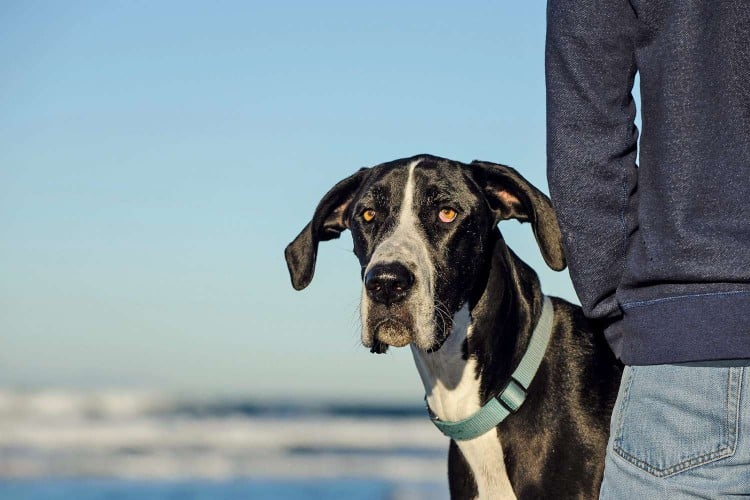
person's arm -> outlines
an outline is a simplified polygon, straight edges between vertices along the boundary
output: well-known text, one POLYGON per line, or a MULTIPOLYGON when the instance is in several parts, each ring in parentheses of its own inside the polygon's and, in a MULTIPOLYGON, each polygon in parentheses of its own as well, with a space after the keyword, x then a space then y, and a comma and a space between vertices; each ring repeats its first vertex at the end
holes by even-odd
POLYGON ((635 163, 638 132, 634 124, 635 108, 631 93, 636 70, 635 56, 636 16, 628 0, 549 0, 547 11, 546 63, 548 180, 551 196, 562 231, 565 250, 572 280, 586 315, 595 319, 616 319, 621 313, 614 295, 622 274, 628 236, 635 226, 637 171, 635 163))

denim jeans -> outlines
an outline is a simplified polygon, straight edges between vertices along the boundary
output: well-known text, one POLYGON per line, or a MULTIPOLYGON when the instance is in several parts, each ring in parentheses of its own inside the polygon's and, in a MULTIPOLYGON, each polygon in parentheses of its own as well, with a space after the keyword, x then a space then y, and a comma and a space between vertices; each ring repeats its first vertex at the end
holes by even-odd
POLYGON ((750 363, 746 361, 723 363, 639 366, 626 366, 612 418, 600 499, 648 500, 657 499, 691 499, 750 498, 750 363))

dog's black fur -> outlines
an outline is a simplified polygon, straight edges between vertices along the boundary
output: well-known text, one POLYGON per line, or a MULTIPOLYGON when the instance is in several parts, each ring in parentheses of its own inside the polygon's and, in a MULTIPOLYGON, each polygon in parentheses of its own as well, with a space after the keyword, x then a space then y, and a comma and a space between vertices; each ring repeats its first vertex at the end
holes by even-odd
MULTIPOLYGON (((464 344, 463 356, 476 358, 481 402, 500 394, 524 353, 542 308, 543 298, 537 274, 507 247, 496 224, 511 217, 531 224, 546 263, 558 271, 565 267, 559 229, 548 198, 509 167, 485 162, 465 164, 427 155, 421 155, 361 170, 339 183, 323 197, 311 221, 285 251, 293 286, 301 290, 312 281, 318 242, 336 238, 346 229, 353 231, 354 251, 361 263, 363 278, 376 248, 397 224, 399 194, 404 185, 406 166, 420 159, 415 209, 435 270, 434 299, 453 314, 466 302, 471 310, 473 333, 464 344), (460 216, 450 225, 435 223, 435 212, 446 205, 456 209, 460 216), (361 213, 372 208, 378 215, 374 223, 363 221, 361 213)), ((579 307, 554 297, 554 324, 551 342, 523 405, 496 428, 502 447, 508 476, 517 498, 597 498, 603 470, 610 416, 618 388, 622 368, 610 351, 600 331, 584 317, 579 307)), ((384 352, 388 346, 378 338, 377 325, 391 320, 403 327, 406 336, 416 328, 408 310, 408 301, 397 300, 392 303, 372 303, 368 323, 362 327, 373 331, 372 352, 384 352)), ((456 442, 451 441, 449 452, 449 483, 452 498, 476 498, 478 485, 456 442)), ((435 336, 425 352, 439 350, 452 330, 451 319, 435 311, 435 336)))

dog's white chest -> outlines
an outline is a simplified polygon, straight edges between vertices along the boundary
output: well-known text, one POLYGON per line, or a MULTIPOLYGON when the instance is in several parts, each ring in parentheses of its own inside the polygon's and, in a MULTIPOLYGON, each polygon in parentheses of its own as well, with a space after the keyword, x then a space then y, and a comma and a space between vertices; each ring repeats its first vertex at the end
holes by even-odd
POLYGON ((505 467, 502 446, 494 429, 479 437, 465 441, 457 441, 458 446, 472 471, 477 485, 478 499, 516 499, 505 467))
MULTIPOLYGON (((468 417, 480 409, 480 379, 476 371, 476 360, 470 356, 466 361, 462 357, 462 348, 464 341, 471 333, 471 319, 468 308, 464 306, 454 317, 454 327, 447 341, 436 353, 426 353, 412 346, 412 352, 426 391, 428 402, 432 411, 442 420, 457 421, 468 417)), ((502 446, 496 431, 492 430, 474 439, 456 442, 473 474, 480 499, 516 499, 505 466, 502 446)))

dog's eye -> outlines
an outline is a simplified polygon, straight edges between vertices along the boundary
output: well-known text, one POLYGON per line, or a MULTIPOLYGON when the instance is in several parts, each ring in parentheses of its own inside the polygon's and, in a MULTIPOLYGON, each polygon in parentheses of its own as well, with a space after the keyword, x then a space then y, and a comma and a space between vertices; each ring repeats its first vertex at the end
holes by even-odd
POLYGON ((373 209, 367 209, 363 211, 361 215, 362 219, 366 222, 370 222, 375 219, 376 213, 373 209))
POLYGON ((439 212, 438 217, 441 222, 448 223, 452 222, 457 217, 457 211, 449 207, 444 207, 439 212))

